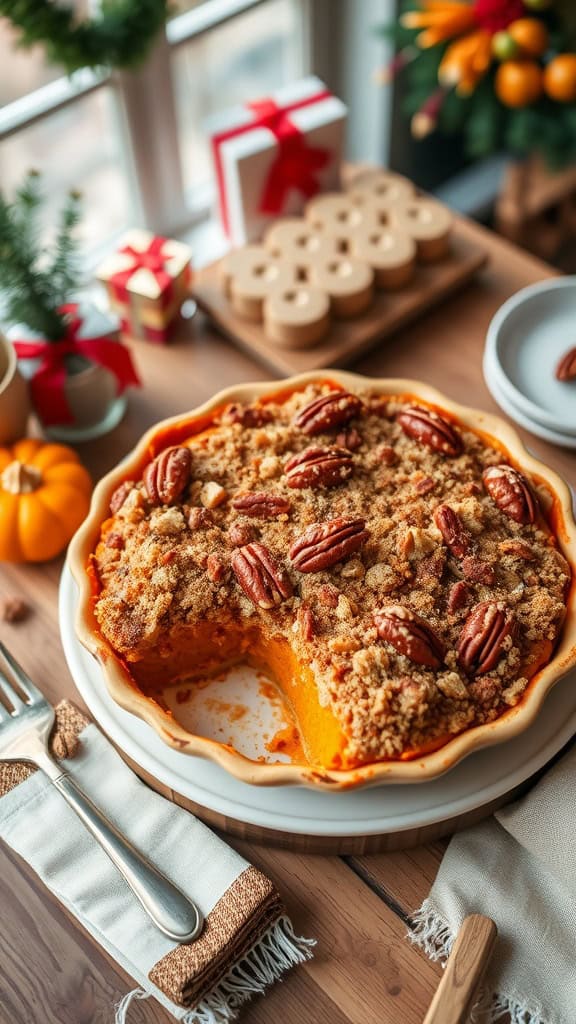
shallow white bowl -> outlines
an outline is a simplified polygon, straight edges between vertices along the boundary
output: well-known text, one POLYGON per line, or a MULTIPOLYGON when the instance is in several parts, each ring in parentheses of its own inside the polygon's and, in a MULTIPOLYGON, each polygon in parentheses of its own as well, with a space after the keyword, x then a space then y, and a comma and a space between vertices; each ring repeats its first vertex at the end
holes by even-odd
POLYGON ((488 329, 485 352, 490 364, 491 376, 505 397, 527 418, 561 434, 576 436, 576 382, 561 382, 555 378, 555 369, 560 359, 568 350, 576 345, 576 277, 562 277, 544 281, 521 290, 507 300, 494 316, 488 329))
POLYGON ((576 435, 560 432, 552 429, 537 421, 523 412, 516 405, 501 387, 495 367, 494 355, 486 349, 484 354, 483 371, 486 384, 493 397, 502 410, 517 424, 534 435, 556 445, 569 449, 576 450, 576 435))

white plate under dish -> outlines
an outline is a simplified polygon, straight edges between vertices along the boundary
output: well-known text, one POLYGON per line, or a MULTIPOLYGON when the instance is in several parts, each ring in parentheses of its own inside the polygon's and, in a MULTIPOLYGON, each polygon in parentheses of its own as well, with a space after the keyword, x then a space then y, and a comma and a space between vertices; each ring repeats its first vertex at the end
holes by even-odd
POLYGON ((77 590, 69 569, 65 565, 60 584, 59 616, 62 642, 70 672, 94 719, 129 758, 166 786, 202 806, 234 820, 264 828, 308 836, 350 837, 391 833, 434 824, 478 808, 510 791, 547 763, 576 732, 576 672, 572 672, 552 689, 532 726, 508 743, 474 753, 440 778, 428 783, 389 785, 349 792, 332 792, 293 786, 273 787, 250 786, 234 778, 213 762, 182 754, 165 745, 153 729, 114 703, 108 694, 99 664, 77 640, 74 627, 77 590))
POLYGON ((570 449, 576 449, 576 436, 551 429, 527 415, 514 403, 501 387, 498 375, 494 368, 494 354, 487 346, 484 353, 483 362, 483 373, 486 384, 493 397, 500 407, 505 412, 520 426, 537 436, 553 444, 570 449))
POLYGON ((555 378, 555 369, 562 356, 576 345, 576 277, 561 277, 543 281, 520 290, 504 303, 492 319, 487 334, 485 356, 490 362, 490 373, 501 393, 529 420, 559 434, 576 436, 576 382, 561 382, 555 378))

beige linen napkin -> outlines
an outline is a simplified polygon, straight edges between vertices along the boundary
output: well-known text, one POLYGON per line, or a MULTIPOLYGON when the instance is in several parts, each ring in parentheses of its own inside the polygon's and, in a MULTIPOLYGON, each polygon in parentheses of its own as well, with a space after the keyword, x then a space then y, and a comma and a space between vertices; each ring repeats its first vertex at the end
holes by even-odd
POLYGON ((199 906, 206 922, 199 938, 189 945, 177 945, 156 929, 111 862, 47 778, 29 765, 0 763, 0 837, 28 862, 48 887, 87 930, 136 981, 139 987, 128 993, 116 1008, 116 1024, 124 1024, 132 1000, 153 996, 183 1024, 223 1024, 235 1018, 240 1005, 254 993, 260 993, 290 967, 311 957, 312 941, 295 936, 280 897, 270 879, 248 863, 192 815, 147 788, 126 765, 100 731, 68 702, 58 705, 51 749, 57 758, 67 758, 66 766, 88 795, 151 860, 199 906))
POLYGON ((475 911, 491 917, 498 926, 497 944, 484 981, 484 989, 471 1019, 486 1024, 499 1021, 508 1012, 512 1024, 576 1024, 576 745, 572 746, 526 796, 496 813, 493 818, 455 836, 449 844, 430 894, 414 917, 409 937, 432 959, 444 962, 465 916, 475 911))

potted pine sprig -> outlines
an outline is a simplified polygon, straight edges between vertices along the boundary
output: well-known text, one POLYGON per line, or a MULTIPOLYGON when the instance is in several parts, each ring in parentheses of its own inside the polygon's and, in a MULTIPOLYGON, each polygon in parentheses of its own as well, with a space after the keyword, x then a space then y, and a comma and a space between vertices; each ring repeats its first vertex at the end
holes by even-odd
POLYGON ((40 175, 32 170, 10 200, 0 192, 0 315, 9 328, 7 333, 17 353, 23 374, 29 378, 33 407, 46 433, 57 439, 71 441, 96 437, 115 426, 122 417, 126 403, 124 392, 127 386, 139 384, 129 352, 120 342, 115 324, 92 304, 80 298, 81 266, 76 230, 81 218, 81 198, 78 192, 69 192, 60 212, 52 243, 42 244, 41 214, 44 206, 40 175))

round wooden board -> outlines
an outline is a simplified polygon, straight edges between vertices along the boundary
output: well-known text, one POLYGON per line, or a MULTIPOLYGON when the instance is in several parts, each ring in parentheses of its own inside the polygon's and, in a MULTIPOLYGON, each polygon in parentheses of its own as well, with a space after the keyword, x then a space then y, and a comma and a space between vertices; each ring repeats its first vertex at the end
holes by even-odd
POLYGON ((428 843, 476 824, 493 813, 505 804, 520 796, 534 783, 542 772, 537 772, 534 776, 497 798, 470 811, 422 827, 377 834, 353 836, 328 836, 306 835, 262 827, 226 816, 203 806, 167 787, 130 758, 123 750, 116 746, 119 754, 139 777, 148 785, 163 796, 186 809, 212 828, 229 835, 260 844, 303 853, 314 853, 326 855, 358 855, 406 849, 428 843))

